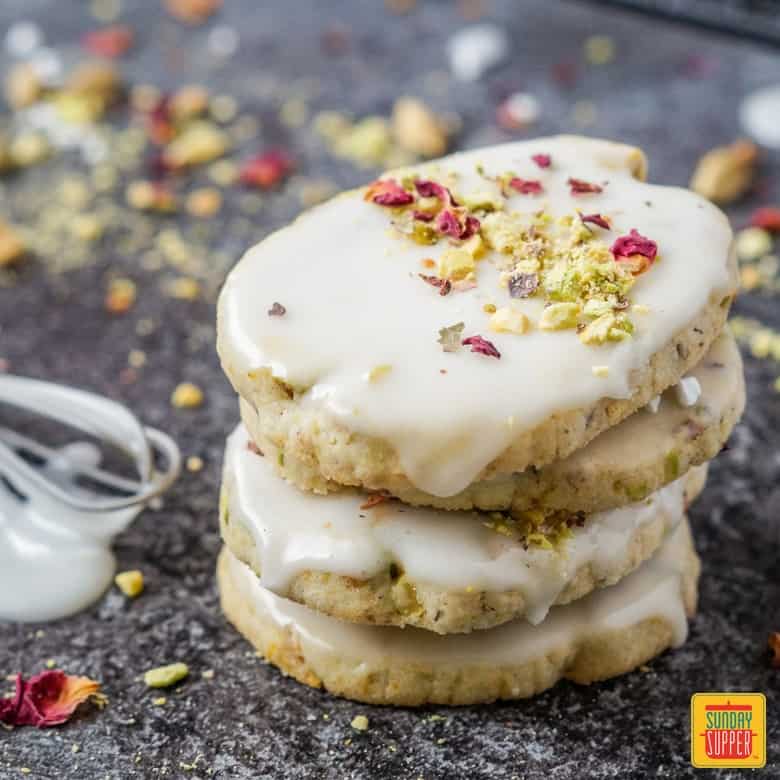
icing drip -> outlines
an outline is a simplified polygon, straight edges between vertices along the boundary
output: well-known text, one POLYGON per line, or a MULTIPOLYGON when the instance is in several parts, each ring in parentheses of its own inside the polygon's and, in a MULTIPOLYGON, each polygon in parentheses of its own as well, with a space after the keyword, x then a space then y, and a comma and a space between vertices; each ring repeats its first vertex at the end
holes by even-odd
POLYGON ((482 525, 490 515, 412 507, 391 500, 370 509, 361 508, 367 496, 352 490, 326 496, 304 493, 277 477, 270 462, 248 449, 248 436, 242 425, 229 438, 225 463, 225 483, 230 521, 245 524, 257 547, 262 585, 284 596, 293 577, 309 569, 367 580, 396 562, 412 581, 432 583, 444 588, 473 588, 498 591, 514 589, 522 591, 529 605, 527 617, 533 623, 540 622, 563 589, 586 562, 603 568, 625 557, 638 528, 660 518, 666 530, 676 527, 684 513, 684 479, 676 481, 640 503, 590 516, 582 527, 575 527, 559 551, 524 545, 482 525))
POLYGON ((293 632, 300 642, 303 655, 315 669, 335 655, 368 673, 395 661, 412 661, 422 664, 456 664, 491 665, 523 664, 557 648, 571 646, 601 632, 629 628, 648 618, 661 618, 672 628, 672 646, 680 646, 687 637, 687 623, 681 588, 681 576, 688 556, 687 529, 682 523, 653 558, 615 585, 597 591, 569 605, 554 607, 542 623, 535 627, 520 619, 498 627, 466 634, 442 636, 421 629, 368 626, 342 622, 276 596, 264 588, 251 570, 227 552, 231 577, 256 612, 279 627, 293 632))

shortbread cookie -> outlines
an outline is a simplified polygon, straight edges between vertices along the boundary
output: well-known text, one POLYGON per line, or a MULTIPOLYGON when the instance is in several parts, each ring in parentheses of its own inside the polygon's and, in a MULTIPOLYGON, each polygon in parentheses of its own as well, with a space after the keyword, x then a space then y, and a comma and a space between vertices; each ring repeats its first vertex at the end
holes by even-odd
POLYGON ((654 557, 616 585, 595 592, 567 606, 555 607, 541 624, 533 626, 522 620, 466 635, 440 636, 421 630, 347 624, 273 595, 261 586, 253 572, 226 549, 220 554, 218 577, 223 609, 229 620, 270 662, 308 686, 325 688, 332 693, 368 703, 410 706, 427 704, 460 705, 530 697, 554 685, 561 677, 585 684, 630 672, 666 649, 683 644, 687 633, 687 619, 695 613, 699 564, 686 522, 681 524, 654 557))
POLYGON ((697 493, 705 478, 701 468, 637 504, 593 515, 545 518, 535 511, 515 518, 496 513, 456 512, 410 507, 393 500, 374 504, 354 489, 326 496, 305 493, 277 477, 267 460, 248 448, 246 432, 240 428, 230 437, 226 453, 221 510, 221 533, 230 550, 258 574, 262 585, 277 594, 343 620, 377 624, 420 627, 444 634, 488 628, 522 616, 534 623, 542 621, 551 606, 576 600, 596 588, 613 584, 654 553, 668 532, 683 519, 686 485, 697 493))
MULTIPOLYGON (((484 509, 522 511, 535 508, 589 513, 607 510, 643 499, 690 469, 715 457, 722 448, 744 409, 745 389, 741 357, 733 337, 725 331, 718 337, 705 357, 681 383, 667 390, 662 396, 567 457, 542 468, 475 483, 451 498, 439 498, 417 490, 404 479, 393 483, 394 494, 406 503, 455 510, 484 509)), ((251 435, 262 440, 266 446, 265 455, 276 463, 280 453, 262 436, 254 408, 241 401, 242 418, 251 435)), ((328 487, 337 491, 341 486, 331 483, 328 487)), ((289 477, 292 465, 285 469, 289 477)))
POLYGON ((691 191, 642 183, 643 157, 637 149, 597 140, 560 136, 466 152, 415 169, 391 174, 361 190, 348 192, 316 208, 249 251, 228 278, 219 305, 218 346, 224 368, 238 393, 257 410, 257 445, 278 448, 280 472, 306 489, 326 491, 330 482, 401 493, 410 488, 439 497, 455 496, 474 482, 539 467, 565 457, 673 385, 700 361, 723 326, 736 287, 729 222, 717 208, 691 191))

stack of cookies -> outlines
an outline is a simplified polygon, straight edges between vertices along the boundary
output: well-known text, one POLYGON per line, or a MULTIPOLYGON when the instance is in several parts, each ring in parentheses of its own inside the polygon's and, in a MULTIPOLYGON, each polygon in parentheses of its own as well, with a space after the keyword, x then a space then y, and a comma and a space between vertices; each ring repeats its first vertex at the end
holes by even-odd
POLYGON ((736 289, 731 230, 722 212, 689 190, 645 184, 645 157, 635 148, 596 139, 554 137, 475 150, 390 174, 313 209, 248 252, 230 275, 220 298, 218 345, 223 367, 240 397, 242 424, 228 439, 221 499, 222 552, 217 570, 223 609, 240 632, 272 663, 301 682, 361 701, 398 705, 463 704, 531 696, 564 677, 584 684, 625 673, 684 640, 696 606, 699 565, 684 511, 705 484, 707 461, 719 452, 744 408, 744 387, 739 353, 724 326, 736 289))

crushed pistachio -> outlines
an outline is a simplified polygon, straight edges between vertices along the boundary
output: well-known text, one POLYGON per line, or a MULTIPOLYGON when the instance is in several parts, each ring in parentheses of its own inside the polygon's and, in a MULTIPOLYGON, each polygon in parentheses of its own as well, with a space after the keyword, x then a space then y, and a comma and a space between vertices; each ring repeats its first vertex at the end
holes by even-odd
POLYGON ((489 328, 495 332, 506 332, 518 334, 525 334, 530 328, 530 322, 528 318, 524 313, 512 309, 508 307, 502 307, 493 313, 489 321, 489 328))
POLYGON ((504 207, 504 198, 497 192, 493 192, 484 190, 466 194, 461 198, 463 205, 471 211, 494 212, 501 211, 504 207))
POLYGON ((752 261, 756 260, 772 251, 773 245, 772 237, 768 231, 759 227, 749 227, 738 232, 736 237, 735 246, 738 258, 742 261, 752 261))
POLYGON ((451 326, 447 326, 440 329, 438 343, 441 345, 444 352, 456 352, 460 348, 462 335, 465 325, 462 321, 451 326))
POLYGON ((471 253, 464 249, 458 247, 445 250, 440 257, 438 263, 438 273, 439 277, 452 280, 457 280, 464 279, 474 272, 476 267, 474 258, 471 253))
POLYGON ((602 344, 608 341, 621 341, 630 336, 633 330, 633 326, 623 313, 616 314, 610 311, 599 316, 580 330, 578 335, 582 342, 589 345, 602 344))
POLYGON ((185 464, 188 471, 192 473, 196 473, 201 472, 204 466, 204 462, 202 458, 198 456, 192 455, 187 458, 185 464))
POLYGON ((187 677, 189 673, 189 667, 184 663, 178 662, 172 664, 156 668, 149 670, 144 673, 144 681, 147 686, 153 688, 166 688, 173 685, 187 677))
POLYGON ((448 139, 444 124, 423 102, 417 99, 408 97, 401 97, 394 103, 392 119, 393 131, 401 148, 413 154, 423 157, 439 157, 446 152, 448 139))
POLYGON ((105 300, 105 307, 108 312, 114 314, 123 314, 130 310, 134 304, 137 296, 137 289, 136 285, 132 280, 124 278, 118 278, 112 280, 109 285, 105 300))
POLYGON ((352 728, 358 731, 366 731, 369 726, 369 722, 368 718, 364 715, 358 715, 353 718, 350 724, 352 728))
POLYGON ((689 185, 692 190, 714 202, 722 204, 729 204, 744 195, 753 183, 758 159, 758 147, 750 141, 739 140, 730 145, 713 149, 704 155, 697 164, 689 185))
POLYGON ((607 378, 609 375, 609 367, 605 365, 598 365, 592 367, 592 372, 594 376, 601 378, 607 378))
POLYGON ((144 588, 144 580, 143 573, 139 570, 128 570, 117 574, 114 579, 114 582, 124 595, 130 598, 135 598, 141 594, 144 588))
POLYGON ((204 399, 203 391, 195 384, 189 382, 185 382, 179 384, 174 390, 171 396, 171 403, 175 408, 186 409, 191 409, 200 407, 203 403, 204 399))
POLYGON ((371 383, 379 381, 381 379, 391 372, 393 366, 386 364, 371 367, 366 376, 367 381, 371 383))
POLYGON ((24 258, 27 253, 27 247, 24 240, 15 228, 0 219, 0 269, 10 267, 16 265, 24 258))
POLYGON ((539 328, 543 330, 558 330, 572 328, 576 327, 580 310, 579 304, 575 303, 562 302, 560 303, 552 303, 543 310, 542 315, 539 321, 539 328))
POLYGON ((190 123, 182 133, 169 143, 164 152, 163 158, 165 163, 175 169, 208 163, 221 157, 225 154, 229 146, 228 136, 214 124, 206 121, 202 120, 190 123))

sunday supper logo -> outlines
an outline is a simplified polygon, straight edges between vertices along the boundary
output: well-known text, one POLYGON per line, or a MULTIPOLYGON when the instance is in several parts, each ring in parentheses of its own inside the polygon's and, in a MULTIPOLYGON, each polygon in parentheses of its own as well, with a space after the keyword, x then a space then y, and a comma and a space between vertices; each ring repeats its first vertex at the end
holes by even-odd
POLYGON ((695 693, 691 699, 691 764, 698 768, 762 768, 766 762, 766 700, 763 693, 695 693))

